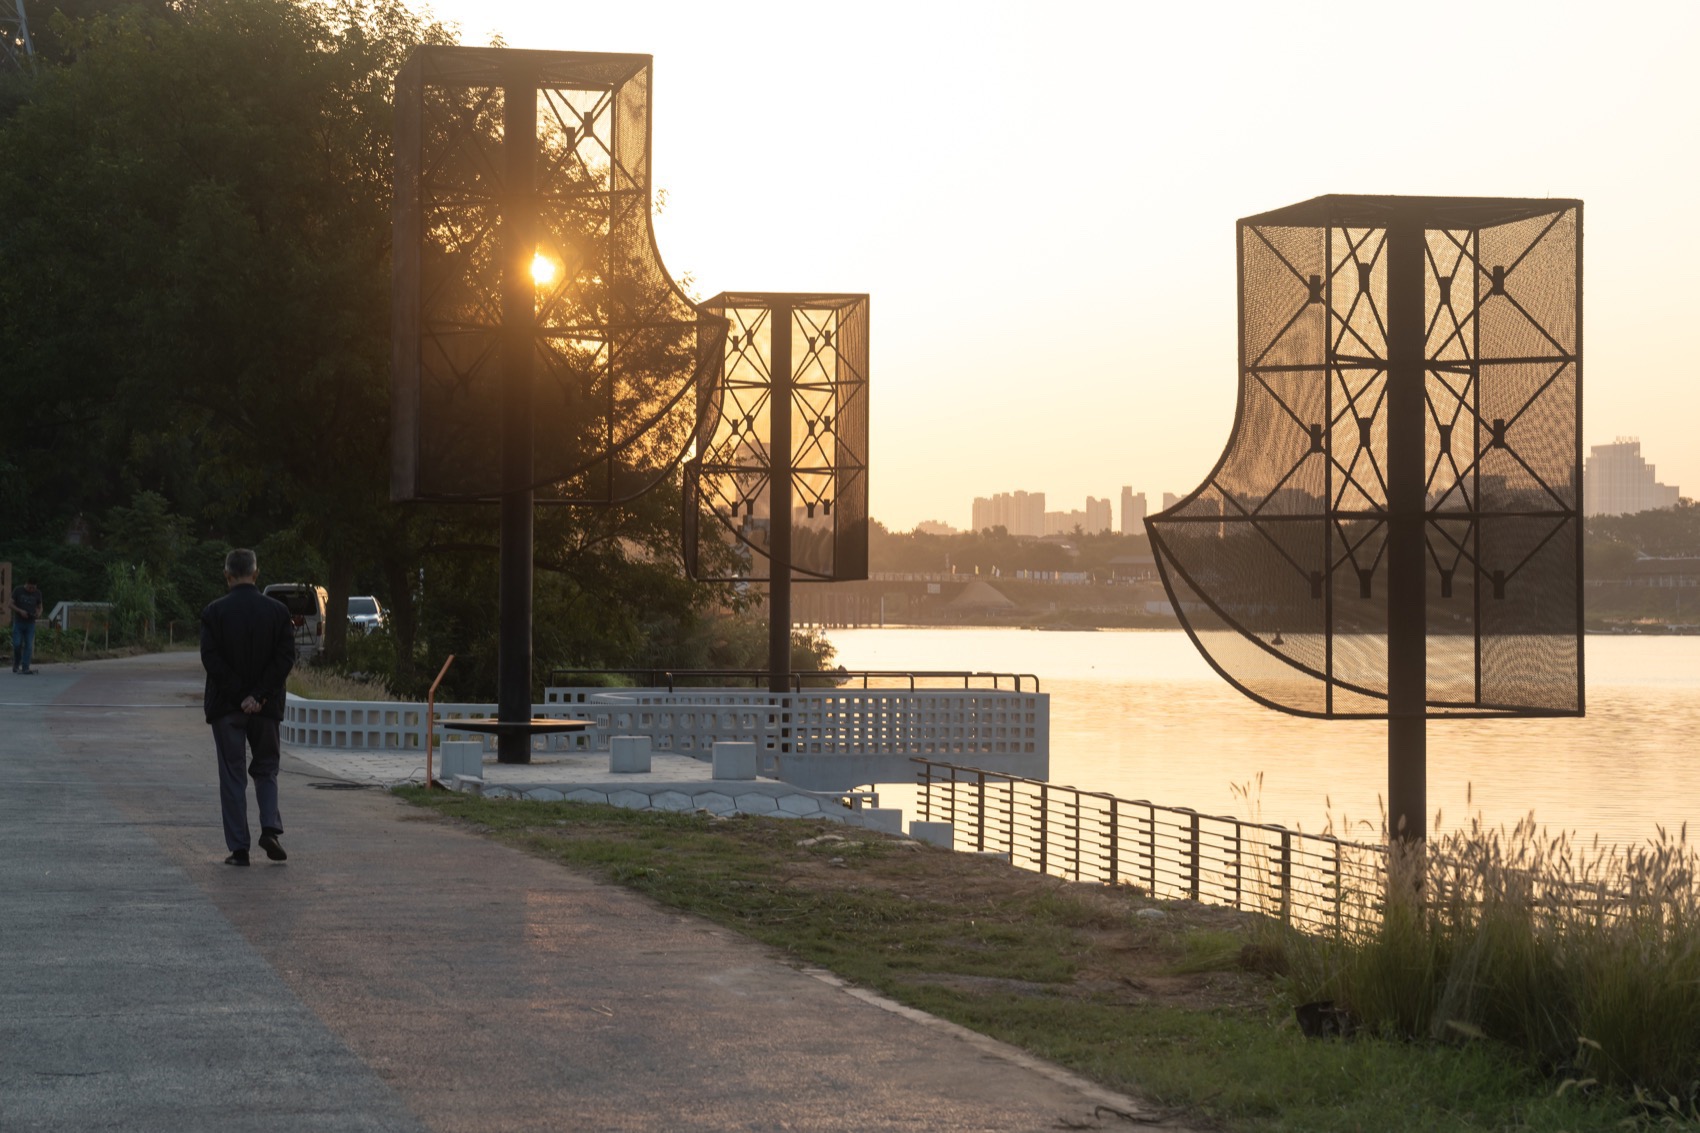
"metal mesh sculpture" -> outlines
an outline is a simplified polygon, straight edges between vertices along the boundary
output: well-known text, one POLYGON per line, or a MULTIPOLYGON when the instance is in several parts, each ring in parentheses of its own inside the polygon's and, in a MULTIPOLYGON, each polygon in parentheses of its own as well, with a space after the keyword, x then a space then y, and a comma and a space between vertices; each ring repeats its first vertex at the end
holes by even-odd
POLYGON ((530 762, 531 736, 563 725, 532 717, 531 662, 534 503, 612 503, 637 496, 671 472, 695 436, 701 372, 719 363, 725 320, 700 313, 675 286, 655 249, 650 222, 650 56, 422 46, 397 76, 392 413, 392 498, 500 502, 498 718, 477 725, 497 735, 501 762, 530 762))
POLYGON ((730 321, 722 365, 704 373, 699 399, 706 408, 694 458, 686 465, 685 558, 693 578, 729 581, 728 574, 705 562, 703 539, 730 539, 746 550, 745 569, 731 572, 738 580, 770 578, 773 562, 789 563, 792 581, 863 580, 867 575, 868 505, 867 449, 868 296, 773 293, 722 293, 702 306, 730 321), (789 514, 789 525, 773 520, 789 514))
MULTIPOLYGON (((1146 521, 1165 586, 1184 627, 1218 672, 1256 701, 1300 716, 1390 718, 1390 759, 1403 726, 1420 763, 1423 719, 1433 716, 1563 716, 1583 714, 1581 586, 1581 202, 1572 200, 1327 196, 1239 221, 1240 392, 1234 434, 1207 481, 1176 505, 1146 521)), ((1421 824, 1421 775, 1403 800, 1390 783, 1392 813, 1421 824)))
POLYGON ((650 220, 650 56, 423 46, 415 52, 397 79, 397 182, 392 496, 397 499, 480 500, 523 488, 547 489, 537 502, 613 502, 635 497, 665 476, 683 455, 695 431, 700 372, 718 362, 725 324, 702 316, 670 278, 655 247, 650 220), (501 443, 506 413, 530 452, 523 460, 501 443), (528 360, 501 345, 515 331, 530 344, 528 360), (505 146, 509 133, 536 138, 534 147, 505 146), (516 377, 515 361, 529 365, 526 377, 516 377))

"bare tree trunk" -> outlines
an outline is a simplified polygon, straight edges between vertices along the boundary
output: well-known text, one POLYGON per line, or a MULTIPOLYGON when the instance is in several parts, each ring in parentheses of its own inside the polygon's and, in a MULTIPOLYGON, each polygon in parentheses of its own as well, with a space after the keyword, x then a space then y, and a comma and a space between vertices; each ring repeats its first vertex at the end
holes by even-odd
POLYGON ((354 571, 353 556, 346 551, 332 551, 329 557, 327 587, 327 607, 322 646, 323 661, 334 663, 343 661, 347 657, 348 621, 348 604, 354 571))
POLYGON ((399 555, 386 557, 384 564, 385 577, 389 588, 388 625, 395 647, 395 678, 393 687, 398 694, 411 695, 416 678, 414 659, 418 612, 414 597, 416 562, 410 558, 399 555))

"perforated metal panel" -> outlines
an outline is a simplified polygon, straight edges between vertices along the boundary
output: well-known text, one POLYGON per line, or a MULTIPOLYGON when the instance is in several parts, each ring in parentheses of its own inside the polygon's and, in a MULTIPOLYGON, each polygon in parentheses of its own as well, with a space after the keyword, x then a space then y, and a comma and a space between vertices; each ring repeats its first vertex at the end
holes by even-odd
POLYGON ((1183 624, 1213 666, 1242 691, 1269 706, 1309 717, 1387 717, 1390 667, 1419 665, 1426 715, 1580 715, 1583 711, 1581 592, 1581 203, 1573 200, 1328 196, 1238 222, 1241 383, 1236 421, 1227 448, 1205 482, 1175 506, 1145 521, 1164 583, 1183 624), (1400 543, 1395 464, 1401 461, 1410 489, 1410 540, 1400 543), (1416 612, 1415 642, 1388 649, 1402 617, 1416 612))
POLYGON ((693 578, 727 580, 727 574, 709 565, 704 540, 732 540, 746 567, 730 574, 738 580, 767 578, 771 571, 774 470, 774 340, 789 341, 789 452, 781 455, 790 469, 792 579, 799 581, 863 580, 867 575, 868 503, 867 450, 868 428, 868 296, 778 293, 721 294, 703 304, 705 310, 729 319, 730 328, 720 365, 704 375, 704 418, 695 458, 686 466, 685 557, 693 578))
POLYGON ((393 368, 393 498, 476 501, 523 488, 547 489, 536 502, 610 502, 638 495, 672 470, 696 432, 700 367, 718 363, 725 323, 701 314, 667 275, 650 229, 650 56, 423 46, 398 75, 396 101, 395 354, 393 368), (502 351, 514 324, 511 304, 504 319, 504 275, 529 273, 536 264, 532 320, 519 328, 532 353, 524 417, 529 419, 531 469, 504 478, 502 459, 505 365, 502 351), (535 122, 535 146, 527 184, 508 184, 513 166, 504 145, 508 121, 535 122), (520 255, 503 242, 517 237, 527 245, 520 255), (514 99, 534 99, 536 107, 508 105, 514 99))

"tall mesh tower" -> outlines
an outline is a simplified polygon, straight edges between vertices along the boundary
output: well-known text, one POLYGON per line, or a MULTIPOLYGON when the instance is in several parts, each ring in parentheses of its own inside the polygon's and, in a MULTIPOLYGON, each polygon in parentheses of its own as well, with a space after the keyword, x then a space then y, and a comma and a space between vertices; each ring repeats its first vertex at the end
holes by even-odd
POLYGON ((1182 624, 1216 670, 1255 701, 1300 716, 1389 720, 1389 827, 1420 838, 1426 814, 1426 720, 1432 716, 1571 716, 1583 714, 1580 493, 1582 210, 1579 200, 1327 196, 1239 221, 1240 393, 1233 437, 1204 484, 1147 523, 1157 564, 1182 624))

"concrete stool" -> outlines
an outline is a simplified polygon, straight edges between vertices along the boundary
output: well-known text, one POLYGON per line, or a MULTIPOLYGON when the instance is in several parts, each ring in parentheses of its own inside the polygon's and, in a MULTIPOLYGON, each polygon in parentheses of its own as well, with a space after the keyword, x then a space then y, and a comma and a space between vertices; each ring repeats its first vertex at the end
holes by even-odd
POLYGON ((621 774, 646 773, 651 772, 651 737, 641 736, 614 736, 610 738, 610 772, 621 774))
POLYGON ((757 761, 755 743, 722 741, 713 743, 712 754, 712 778, 718 780, 752 780, 757 778, 757 761))
POLYGON ((952 823, 914 820, 909 825, 909 835, 913 839, 952 850, 954 843, 954 828, 952 823))
POLYGON ((852 813, 860 816, 862 828, 893 834, 902 834, 902 808, 864 808, 852 813))
POLYGON ((482 779, 483 744, 479 740, 467 741, 443 741, 439 746, 440 764, 437 773, 438 779, 452 783, 458 776, 482 779))

